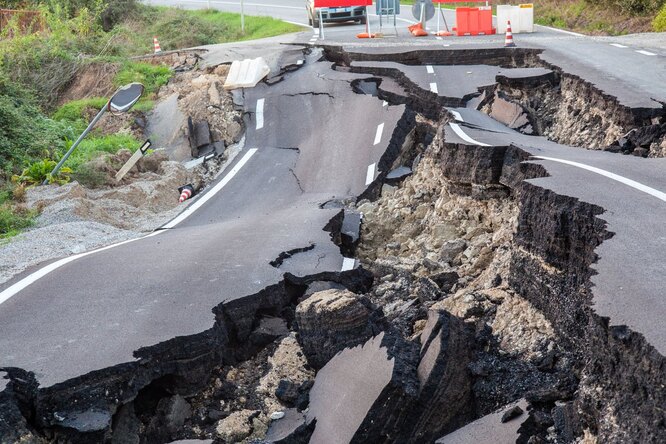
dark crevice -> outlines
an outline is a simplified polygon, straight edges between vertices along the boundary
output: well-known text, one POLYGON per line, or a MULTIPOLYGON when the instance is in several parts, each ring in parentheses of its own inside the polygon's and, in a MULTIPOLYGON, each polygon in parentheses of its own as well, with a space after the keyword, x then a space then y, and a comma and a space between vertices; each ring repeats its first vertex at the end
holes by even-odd
POLYGON ((296 254, 305 252, 310 251, 314 249, 316 245, 313 243, 306 247, 296 248, 280 253, 277 258, 269 262, 270 265, 276 268, 278 268, 282 265, 285 260, 292 257, 296 254))

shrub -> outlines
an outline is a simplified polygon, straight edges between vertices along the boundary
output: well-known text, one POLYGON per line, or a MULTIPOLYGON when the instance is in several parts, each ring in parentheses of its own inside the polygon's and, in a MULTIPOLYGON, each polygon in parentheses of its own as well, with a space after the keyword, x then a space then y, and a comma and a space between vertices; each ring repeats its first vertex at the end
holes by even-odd
POLYGON ((70 181, 71 168, 66 167, 62 167, 56 175, 52 177, 51 173, 57 164, 55 161, 48 159, 43 159, 33 163, 22 171, 24 172, 19 175, 12 177, 12 181, 20 185, 37 185, 47 180, 51 183, 65 184, 70 181))
POLYGON ((666 31, 666 4, 665 4, 660 11, 653 21, 652 24, 654 31, 658 32, 662 32, 666 31))

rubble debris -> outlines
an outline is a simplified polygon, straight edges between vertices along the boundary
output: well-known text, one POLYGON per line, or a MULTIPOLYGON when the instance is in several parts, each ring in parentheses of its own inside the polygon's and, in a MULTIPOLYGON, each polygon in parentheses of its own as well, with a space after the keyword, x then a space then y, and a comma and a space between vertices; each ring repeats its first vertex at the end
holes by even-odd
POLYGON ((301 345, 310 365, 316 369, 322 368, 335 354, 344 349, 362 343, 379 332, 379 328, 376 324, 374 310, 367 299, 345 290, 333 289, 315 293, 296 306, 296 321, 298 325, 298 339, 301 345))

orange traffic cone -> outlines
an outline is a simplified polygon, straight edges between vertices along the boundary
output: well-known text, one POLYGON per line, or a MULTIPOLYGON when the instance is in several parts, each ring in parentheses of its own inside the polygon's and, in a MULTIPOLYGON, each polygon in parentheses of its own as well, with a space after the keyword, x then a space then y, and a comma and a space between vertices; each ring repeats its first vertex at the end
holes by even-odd
POLYGON ((194 187, 190 184, 189 184, 179 188, 178 190, 180 193, 179 203, 181 203, 188 199, 193 195, 194 191, 194 187))
POLYGON ((507 27, 505 41, 505 47, 514 47, 516 46, 513 40, 511 26, 510 19, 507 24, 507 27))
POLYGON ((154 47, 154 53, 158 53, 162 51, 160 45, 156 36, 155 35, 153 39, 154 47))

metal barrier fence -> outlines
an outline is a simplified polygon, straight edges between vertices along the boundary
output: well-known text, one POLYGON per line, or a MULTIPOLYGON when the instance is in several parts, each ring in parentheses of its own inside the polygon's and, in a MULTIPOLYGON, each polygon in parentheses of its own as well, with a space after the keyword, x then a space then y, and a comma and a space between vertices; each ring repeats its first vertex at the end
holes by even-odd
POLYGON ((15 30, 22 34, 29 34, 44 30, 45 28, 45 23, 40 11, 18 10, 0 9, 0 34, 6 31, 8 27, 11 27, 6 37, 13 37, 15 30), (14 24, 15 22, 17 26, 9 26, 14 24))

